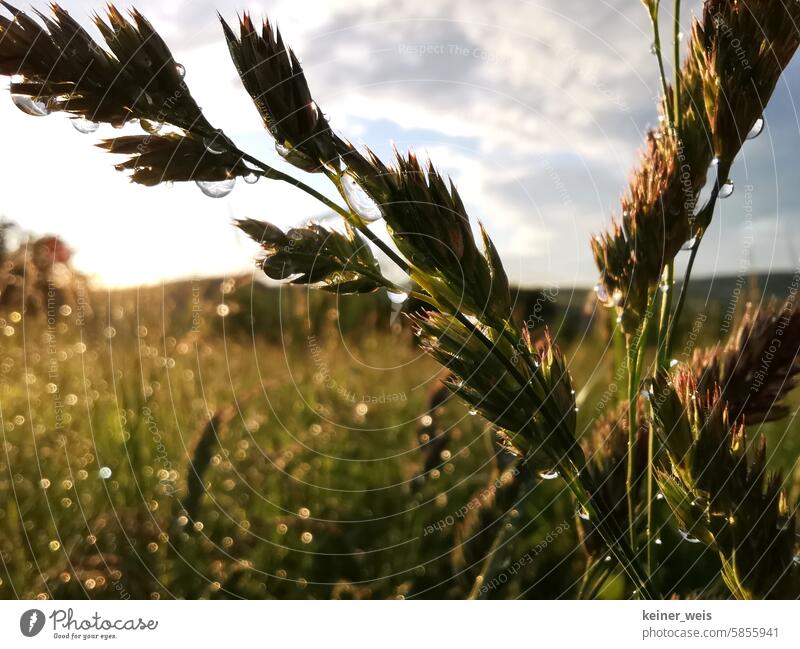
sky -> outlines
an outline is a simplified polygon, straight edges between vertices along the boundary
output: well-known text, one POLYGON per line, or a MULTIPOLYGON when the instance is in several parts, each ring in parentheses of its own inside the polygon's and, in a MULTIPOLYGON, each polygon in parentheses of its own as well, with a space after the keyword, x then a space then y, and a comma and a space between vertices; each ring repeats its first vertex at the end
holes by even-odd
MULTIPOLYGON (((359 144, 368 144, 386 160, 393 144, 431 158, 457 184, 471 216, 484 222, 500 251, 512 281, 523 284, 590 285, 598 278, 589 247, 589 238, 607 225, 615 212, 646 132, 657 120, 654 98, 660 87, 649 22, 643 5, 636 0, 542 0, 534 3, 521 0, 278 0, 261 3, 225 0, 141 0, 135 4, 153 23, 187 71, 186 82, 209 120, 235 140, 241 148, 290 173, 304 175, 283 163, 231 64, 215 12, 233 21, 241 9, 277 22, 286 40, 300 56, 315 100, 338 132, 359 144)), ((102 285, 123 286, 252 270, 256 247, 230 225, 233 218, 256 217, 285 227, 327 215, 317 202, 287 185, 263 180, 252 186, 240 182, 228 198, 210 199, 192 185, 150 188, 135 186, 113 168, 114 158, 91 145, 121 132, 105 126, 91 136, 78 133, 63 115, 29 118, 0 96, 0 214, 33 232, 58 234, 76 251, 75 265, 102 285)), ((800 128, 795 101, 800 89, 799 61, 792 62, 766 111, 763 135, 747 143, 731 174, 736 191, 720 205, 695 266, 700 276, 795 268, 800 247, 800 188, 795 157, 800 141, 800 128)), ((95 0, 63 0, 61 4, 83 23, 104 4, 95 0)), ((305 175, 305 180, 335 198, 324 179, 305 175)), ((698 2, 684 3, 684 33, 698 2)), ((662 25, 671 24, 671 3, 663 3, 662 25)))

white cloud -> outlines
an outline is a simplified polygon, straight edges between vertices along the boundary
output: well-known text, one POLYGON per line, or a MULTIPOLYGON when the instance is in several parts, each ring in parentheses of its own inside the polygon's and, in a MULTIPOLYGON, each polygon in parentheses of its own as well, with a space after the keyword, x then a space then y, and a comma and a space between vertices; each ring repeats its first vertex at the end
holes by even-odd
MULTIPOLYGON (((636 157, 643 131, 656 116, 651 96, 659 89, 655 61, 649 53, 649 25, 640 3, 621 0, 587 3, 583 0, 492 0, 404 0, 279 0, 269 7, 288 41, 302 57, 315 97, 336 128, 355 140, 365 139, 380 152, 389 140, 429 153, 439 168, 454 175, 474 217, 483 219, 509 263, 511 275, 523 281, 590 281, 596 273, 589 254, 588 237, 607 222, 636 157)), ((209 200, 192 186, 150 189, 133 186, 112 169, 113 158, 89 146, 97 137, 78 135, 61 116, 36 120, 23 116, 6 101, 0 101, 0 176, 4 180, 0 211, 29 229, 59 233, 77 249, 79 266, 109 283, 133 283, 196 274, 231 272, 250 266, 253 249, 230 228, 231 217, 256 216, 287 224, 322 213, 311 199, 278 183, 240 184, 228 199, 209 200)), ((229 59, 214 11, 218 9, 230 20, 244 6, 260 17, 259 3, 204 0, 141 0, 137 5, 163 35, 188 71, 187 81, 207 116, 248 150, 276 165, 281 163, 229 59)), ((767 136, 748 146, 749 163, 733 170, 760 188, 759 219, 780 213, 783 225, 790 223, 800 201, 800 188, 788 181, 799 136, 792 95, 797 81, 781 86, 767 116, 767 136)), ((94 0, 63 2, 79 19, 102 7, 94 0)), ((723 256, 701 259, 700 266, 724 269, 734 263, 723 256)), ((741 199, 738 193, 726 202, 735 220, 741 199)), ((719 236, 736 238, 738 229, 728 228, 719 236)))

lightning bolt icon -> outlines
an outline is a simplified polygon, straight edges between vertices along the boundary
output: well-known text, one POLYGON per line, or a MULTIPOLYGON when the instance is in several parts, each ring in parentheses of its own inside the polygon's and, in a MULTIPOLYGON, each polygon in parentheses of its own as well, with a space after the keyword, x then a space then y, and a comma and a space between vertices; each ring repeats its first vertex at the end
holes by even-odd
POLYGON ((38 615, 36 611, 33 611, 30 616, 29 623, 29 631, 32 631, 38 619, 38 615))

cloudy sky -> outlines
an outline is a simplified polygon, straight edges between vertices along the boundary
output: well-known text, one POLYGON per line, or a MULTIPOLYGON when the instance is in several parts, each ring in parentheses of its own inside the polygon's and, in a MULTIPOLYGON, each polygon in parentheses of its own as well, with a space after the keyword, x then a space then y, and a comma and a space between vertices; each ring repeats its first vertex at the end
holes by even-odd
MULTIPOLYGON (((648 19, 639 0, 542 0, 536 3, 519 0, 277 0, 258 3, 227 0, 141 0, 136 4, 169 42, 177 60, 187 67, 187 82, 210 121, 227 132, 243 148, 280 167, 282 163, 230 61, 214 12, 233 20, 241 8, 274 19, 302 60, 315 98, 336 129, 357 143, 368 143, 380 154, 388 154, 392 143, 428 155, 456 181, 472 215, 486 222, 515 280, 526 283, 590 284, 596 275, 587 240, 609 221, 635 162, 644 131, 657 120, 653 100, 659 86, 648 19)), ((112 168, 113 159, 90 144, 117 131, 103 129, 92 135, 78 134, 63 116, 30 119, 5 100, 0 101, 0 214, 35 232, 60 234, 76 251, 76 265, 105 285, 127 285, 183 277, 230 273, 251 268, 255 249, 229 225, 232 218, 250 216, 288 225, 324 215, 317 203, 285 185, 263 181, 251 187, 241 182, 226 199, 208 199, 193 185, 151 188, 135 187, 112 168)), ((765 116, 767 125, 761 137, 748 143, 732 174, 737 191, 722 203, 697 263, 702 274, 739 273, 743 264, 759 269, 793 268, 800 246, 800 187, 797 179, 800 127, 795 102, 800 85, 796 60, 781 82, 765 116)), ((83 22, 101 1, 63 0, 62 4, 83 22)), ((692 2, 683 10, 688 34, 692 2)))

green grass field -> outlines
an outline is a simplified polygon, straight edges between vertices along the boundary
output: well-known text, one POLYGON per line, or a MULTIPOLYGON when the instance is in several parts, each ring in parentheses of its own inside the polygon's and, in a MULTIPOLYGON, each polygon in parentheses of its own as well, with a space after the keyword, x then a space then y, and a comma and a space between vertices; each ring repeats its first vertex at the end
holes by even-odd
MULTIPOLYGON (((37 313, 4 312, 0 324, 0 413, 3 435, 0 471, 0 598, 192 598, 205 597, 378 598, 467 596, 494 542, 498 544, 485 576, 496 584, 484 597, 575 597, 584 564, 571 503, 560 480, 524 480, 518 492, 499 509, 488 506, 485 488, 502 491, 503 479, 485 423, 453 400, 428 414, 428 396, 441 370, 415 348, 411 327, 402 318, 389 325, 389 304, 376 295, 378 318, 333 299, 309 302, 302 291, 288 291, 265 306, 253 299, 248 286, 185 283, 162 289, 88 293, 71 308, 53 303, 37 313)), ((591 386, 582 396, 581 431, 604 404, 613 378, 611 351, 578 334, 570 346, 576 384, 591 386)), ((674 562, 676 578, 702 589, 713 580, 684 568, 701 549, 664 536, 664 562, 674 562)), ((794 419, 769 430, 776 466, 794 467, 799 447, 794 419)), ((626 597, 622 579, 609 580, 604 597, 626 597)))

